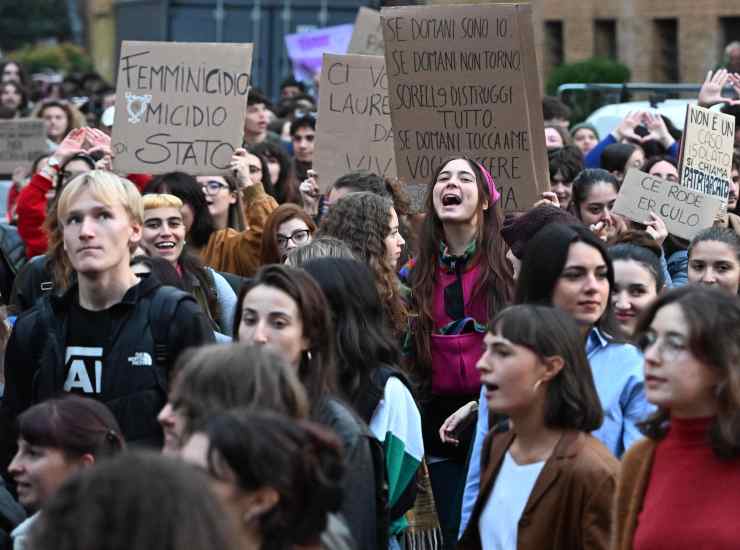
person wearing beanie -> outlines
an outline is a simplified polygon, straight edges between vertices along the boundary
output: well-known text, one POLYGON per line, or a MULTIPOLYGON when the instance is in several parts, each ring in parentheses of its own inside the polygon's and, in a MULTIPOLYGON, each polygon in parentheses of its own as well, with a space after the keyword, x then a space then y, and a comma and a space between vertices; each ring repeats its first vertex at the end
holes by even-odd
POLYGON ((600 138, 597 130, 595 126, 585 121, 574 126, 571 130, 571 135, 573 139, 573 143, 580 149, 584 156, 594 148, 598 143, 600 138))
POLYGON ((550 204, 543 204, 515 218, 511 218, 505 221, 501 230, 501 235, 509 247, 506 257, 513 266, 515 279, 517 279, 527 243, 541 229, 547 225, 555 223, 570 224, 582 224, 579 220, 569 212, 550 204))

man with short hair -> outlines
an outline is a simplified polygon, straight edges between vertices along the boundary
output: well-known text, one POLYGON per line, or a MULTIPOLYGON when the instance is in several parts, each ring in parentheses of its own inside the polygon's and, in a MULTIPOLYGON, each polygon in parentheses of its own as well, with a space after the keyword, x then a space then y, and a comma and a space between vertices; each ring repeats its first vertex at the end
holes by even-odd
POLYGON ((268 99, 260 90, 252 88, 249 92, 247 99, 247 108, 244 125, 243 142, 245 147, 257 144, 266 140, 280 144, 280 137, 267 129, 270 121, 270 109, 271 105, 268 99))
POLYGON ((312 114, 308 114, 293 121, 290 128, 290 132, 295 162, 295 173, 298 181, 302 181, 306 179, 308 170, 312 168, 315 140, 316 117, 312 114))
POLYGON ((304 83, 295 79, 293 76, 287 78, 281 83, 280 88, 280 93, 281 99, 288 99, 306 93, 306 87, 304 83))
POLYGON ((560 127, 567 132, 569 128, 571 112, 570 108, 557 97, 549 96, 543 96, 543 117, 545 126, 555 126, 560 127))
MULTIPOLYGON (((61 239, 69 263, 76 273, 77 281, 64 294, 48 293, 18 318, 8 344, 5 359, 5 394, 0 412, 0 438, 6 454, 15 442, 13 422, 29 406, 64 392, 75 393, 100 400, 110 407, 120 424, 126 441, 162 446, 162 431, 155 417, 165 404, 172 367, 178 354, 185 348, 211 342, 215 339, 205 315, 193 297, 172 287, 164 287, 153 277, 139 278, 130 267, 131 250, 141 238, 143 213, 141 197, 133 183, 109 172, 95 170, 76 177, 63 188, 57 203, 61 239)), ((10 456, 3 454, 2 459, 9 460, 10 456)))

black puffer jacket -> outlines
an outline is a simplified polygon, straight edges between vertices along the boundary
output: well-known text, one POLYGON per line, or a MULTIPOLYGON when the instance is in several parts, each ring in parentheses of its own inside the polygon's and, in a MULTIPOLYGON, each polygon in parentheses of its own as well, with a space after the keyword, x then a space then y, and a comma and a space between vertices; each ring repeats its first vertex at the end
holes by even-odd
POLYGON ((8 304, 14 280, 16 275, 26 261, 25 250, 25 246, 16 228, 8 224, 0 223, 0 296, 3 303, 8 304))

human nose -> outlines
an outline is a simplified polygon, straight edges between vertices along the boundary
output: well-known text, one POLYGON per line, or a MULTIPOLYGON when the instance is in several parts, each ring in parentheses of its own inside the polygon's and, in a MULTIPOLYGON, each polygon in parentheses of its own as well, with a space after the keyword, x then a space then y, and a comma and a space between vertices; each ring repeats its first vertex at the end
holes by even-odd
POLYGON ((157 417, 159 424, 163 426, 168 426, 172 425, 174 412, 172 405, 168 401, 165 406, 162 408, 157 417))
POLYGON ((628 299, 627 292, 622 291, 614 294, 614 308, 621 310, 628 310, 631 305, 628 299))
POLYGON ((24 470, 24 466, 23 461, 20 455, 20 449, 14 456, 11 462, 8 467, 8 472, 13 478, 19 474, 24 470))
POLYGON ((717 281, 716 273, 714 271, 711 267, 707 267, 704 271, 701 278, 701 283, 708 285, 714 285, 717 281))
POLYGON ((263 344, 268 342, 268 333, 267 328, 264 322, 261 321, 256 324, 254 329, 253 338, 254 342, 258 343, 263 344))
POLYGON ((643 351, 644 358, 646 363, 655 364, 659 364, 661 357, 661 349, 657 339, 646 346, 643 351))
POLYGON ((490 365, 488 363, 488 353, 485 351, 476 364, 476 368, 480 374, 484 374, 491 371, 490 365))
POLYGON ((403 247, 404 246, 406 242, 404 238, 401 234, 400 232, 398 233, 397 234, 397 242, 399 247, 403 247))
POLYGON ((80 223, 80 227, 79 232, 80 238, 90 238, 94 236, 93 222, 88 216, 84 216, 80 223))

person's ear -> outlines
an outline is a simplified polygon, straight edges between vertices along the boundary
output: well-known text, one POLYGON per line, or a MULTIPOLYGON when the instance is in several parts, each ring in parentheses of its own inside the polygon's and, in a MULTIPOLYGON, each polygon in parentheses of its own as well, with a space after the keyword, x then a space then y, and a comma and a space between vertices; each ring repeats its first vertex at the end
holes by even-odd
POLYGON ((279 493, 273 487, 262 487, 244 494, 242 504, 244 511, 242 520, 246 526, 256 521, 275 507, 280 499, 279 493))
POLYGON ((141 240, 143 232, 142 225, 136 222, 132 222, 130 226, 130 232, 129 243, 134 244, 138 244, 141 240))
POLYGON ((545 368, 544 372, 541 378, 544 381, 548 382, 555 378, 565 366, 565 360, 560 356, 551 356, 543 358, 543 364, 545 368))
POLYGON ((234 204, 237 202, 238 198, 237 192, 233 191, 228 192, 230 193, 229 204, 234 204))

